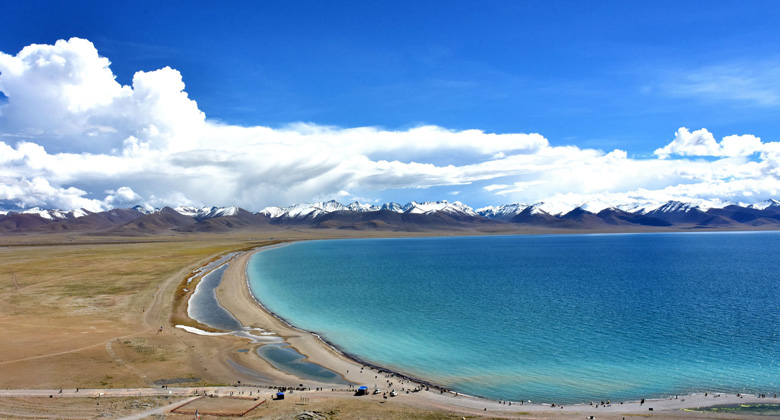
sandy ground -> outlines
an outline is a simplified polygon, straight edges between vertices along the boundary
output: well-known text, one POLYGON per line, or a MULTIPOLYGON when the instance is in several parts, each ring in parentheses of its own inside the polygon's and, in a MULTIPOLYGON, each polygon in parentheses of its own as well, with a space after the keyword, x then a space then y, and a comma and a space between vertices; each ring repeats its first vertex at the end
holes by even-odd
POLYGON ((333 391, 338 385, 305 381, 275 369, 252 351, 256 347, 246 339, 230 336, 201 336, 173 327, 178 324, 207 329, 186 316, 187 302, 198 279, 186 283, 200 267, 226 253, 251 249, 279 241, 364 236, 364 232, 287 231, 279 232, 249 232, 239 235, 177 235, 147 239, 70 237, 66 235, 0 238, 0 418, 192 418, 168 413, 173 403, 201 392, 224 395, 240 392, 272 396, 274 386, 320 388, 324 391, 296 391, 284 401, 269 401, 247 417, 293 419, 304 413, 316 413, 312 418, 345 419, 454 419, 479 417, 492 418, 621 418, 631 416, 674 418, 736 418, 732 415, 682 411, 681 408, 738 403, 780 403, 776 398, 699 395, 640 403, 614 403, 607 407, 520 405, 464 397, 432 390, 406 394, 406 390, 420 386, 362 366, 333 350, 311 334, 290 327, 263 310, 247 291, 245 266, 250 254, 245 253, 232 262, 217 293, 221 303, 246 325, 275 332, 312 361, 337 372, 354 383, 399 392, 398 397, 382 398, 382 394, 356 398, 351 390, 333 391), (260 387, 235 388, 238 383, 260 387))

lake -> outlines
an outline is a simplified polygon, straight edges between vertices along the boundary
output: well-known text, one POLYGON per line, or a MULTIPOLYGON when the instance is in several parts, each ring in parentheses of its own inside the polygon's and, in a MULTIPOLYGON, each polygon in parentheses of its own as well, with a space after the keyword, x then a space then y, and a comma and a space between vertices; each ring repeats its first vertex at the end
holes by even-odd
POLYGON ((299 328, 316 332, 346 352, 368 362, 471 395, 514 401, 573 403, 603 400, 617 401, 705 392, 751 392, 776 393, 780 385, 780 277, 777 264, 780 241, 779 232, 697 233, 505 236, 307 241, 256 253, 247 267, 252 292, 266 307, 299 328))

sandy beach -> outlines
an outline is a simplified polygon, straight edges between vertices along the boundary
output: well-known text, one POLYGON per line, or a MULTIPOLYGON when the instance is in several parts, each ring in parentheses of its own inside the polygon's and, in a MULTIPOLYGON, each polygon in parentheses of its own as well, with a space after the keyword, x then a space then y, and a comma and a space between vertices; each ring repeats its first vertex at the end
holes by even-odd
MULTIPOLYGON (((360 372, 362 366, 336 352, 333 348, 326 345, 315 335, 292 327, 269 312, 257 302, 249 290, 247 282, 246 267, 249 259, 256 251, 243 253, 231 262, 223 277, 223 281, 216 291, 217 297, 221 305, 235 316, 245 327, 258 328, 275 333, 302 354, 306 355, 310 362, 315 363, 339 373, 348 381, 362 385, 368 377, 360 372)), ((273 377, 278 374, 277 370, 268 365, 268 369, 263 369, 263 373, 273 377)), ((292 382, 301 382, 296 379, 292 382)))
MULTIPOLYGON (((426 387, 422 384, 403 379, 394 375, 387 377, 373 368, 365 367, 326 344, 315 335, 292 327, 267 311, 250 293, 247 282, 246 266, 250 257, 263 249, 243 253, 231 262, 217 291, 217 296, 221 304, 237 318, 244 326, 263 329, 277 334, 312 362, 337 372, 350 382, 366 386, 371 390, 377 387, 384 393, 394 388, 400 394, 391 400, 413 407, 432 410, 442 410, 470 415, 506 418, 514 418, 531 414, 545 417, 594 416, 620 419, 623 415, 646 415, 670 417, 711 418, 721 415, 714 413, 702 413, 689 410, 699 407, 736 404, 779 404, 780 400, 773 395, 762 398, 752 395, 740 395, 717 393, 698 394, 640 401, 595 401, 591 404, 583 404, 559 406, 554 404, 535 404, 489 400, 460 395, 435 389, 406 393, 410 389, 426 387)), ((246 366, 282 383, 299 383, 304 382, 274 368, 256 355, 246 366)), ((325 387, 328 391, 313 392, 321 398, 335 397, 343 399, 344 394, 327 392, 337 385, 305 381, 308 388, 325 387)), ((377 394, 366 398, 381 400, 382 394, 377 394)), ((241 358, 241 363, 247 363, 250 357, 241 358)))

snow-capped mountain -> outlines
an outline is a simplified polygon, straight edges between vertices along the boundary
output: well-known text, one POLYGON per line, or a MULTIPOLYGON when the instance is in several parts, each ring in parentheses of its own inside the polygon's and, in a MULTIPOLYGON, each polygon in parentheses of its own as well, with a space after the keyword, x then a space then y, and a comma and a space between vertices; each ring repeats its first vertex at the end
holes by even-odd
POLYGON ((471 207, 467 206, 460 202, 451 203, 447 201, 426 202, 418 203, 413 201, 403 206, 397 203, 387 203, 381 206, 362 204, 357 201, 345 206, 332 199, 331 201, 308 204, 300 204, 287 207, 267 207, 257 213, 273 219, 282 219, 297 220, 312 219, 322 215, 340 211, 360 213, 376 212, 382 210, 410 214, 432 214, 438 212, 453 214, 462 214, 472 216, 478 216, 471 207))
POLYGON ((238 214, 239 208, 234 206, 226 207, 201 207, 201 208, 189 206, 180 206, 173 209, 180 214, 192 217, 197 220, 208 220, 217 217, 234 216, 238 214))
POLYGON ((694 210, 698 210, 699 208, 696 204, 690 203, 686 203, 678 201, 670 201, 648 212, 645 212, 645 214, 652 213, 687 213, 694 210))
POLYGON ((770 200, 766 200, 747 206, 750 208, 758 210, 765 210, 768 208, 780 208, 780 201, 773 199, 768 199, 770 200))
POLYGON ((476 210, 476 213, 481 216, 489 219, 502 220, 508 220, 520 213, 530 206, 528 204, 520 203, 514 203, 512 204, 506 204, 498 206, 490 206, 482 208, 476 210))
POLYGON ((286 208, 279 207, 275 206, 270 206, 263 209, 257 213, 263 215, 272 219, 278 218, 282 216, 286 213, 286 208))
POLYGON ((645 231, 658 228, 671 229, 780 229, 780 200, 770 199, 752 204, 735 204, 719 200, 673 200, 664 202, 640 201, 617 203, 605 199, 581 202, 576 205, 574 200, 551 200, 530 204, 516 203, 481 208, 476 211, 461 202, 440 201, 400 203, 387 203, 380 206, 355 202, 345 205, 334 200, 309 204, 301 204, 285 207, 268 207, 254 214, 237 207, 204 207, 182 206, 160 209, 138 206, 128 209, 114 209, 96 213, 81 209, 69 211, 32 208, 21 211, 0 210, 0 232, 56 232, 66 230, 73 232, 110 232, 114 234, 153 234, 170 231, 185 232, 222 232, 239 229, 283 228, 287 225, 298 228, 371 230, 430 231, 477 229, 487 232, 514 232, 518 229, 553 230, 560 229, 594 231, 645 231))
POLYGON ((356 201, 346 206, 346 210, 355 212, 360 213, 376 211, 380 210, 380 207, 374 205, 366 204, 362 204, 356 201))
POLYGON ((151 207, 147 207, 139 205, 137 205, 131 208, 134 210, 143 214, 150 214, 160 210, 151 207))
POLYGON ((392 202, 390 203, 386 203, 381 206, 381 210, 385 210, 392 211, 398 213, 403 213, 404 209, 403 206, 398 203, 392 202))
MULTIPOLYGON (((267 207, 257 213, 273 219, 286 218, 284 219, 300 220, 314 218, 321 215, 349 209, 333 199, 326 202, 319 202, 311 204, 298 204, 286 207, 267 207)), ((351 210, 356 212, 369 211, 365 205, 356 202, 350 204, 351 210)))
POLYGON ((88 215, 90 212, 86 210, 82 209, 78 209, 69 211, 55 210, 51 210, 41 209, 37 207, 33 207, 35 208, 28 209, 21 212, 21 214, 35 214, 45 219, 54 221, 57 220, 67 220, 74 219, 88 215))
POLYGON ((413 201, 407 204, 403 208, 403 212, 409 214, 427 214, 429 215, 437 212, 441 212, 455 214, 463 214, 471 216, 478 216, 478 214, 470 207, 458 201, 451 203, 446 200, 441 201, 416 203, 418 202, 413 201))
MULTIPOLYGON (((711 209, 720 209, 734 204, 728 201, 716 200, 705 200, 697 199, 683 202, 674 200, 665 202, 645 200, 639 200, 623 203, 607 200, 592 200, 581 202, 563 199, 537 202, 531 205, 520 203, 508 204, 495 207, 491 206, 479 209, 476 212, 483 217, 494 220, 507 221, 524 212, 528 215, 548 215, 560 218, 574 211, 596 214, 605 211, 619 211, 639 215, 665 215, 667 219, 671 214, 688 213, 692 211, 705 212, 711 209)), ((753 208, 771 206, 773 200, 769 200, 756 204, 753 208)), ((780 205, 780 202, 775 201, 776 205, 780 205)))
POLYGON ((538 214, 540 211, 553 216, 557 216, 565 214, 583 205, 583 203, 575 203, 564 201, 554 201, 543 201, 535 203, 531 206, 533 213, 538 214))

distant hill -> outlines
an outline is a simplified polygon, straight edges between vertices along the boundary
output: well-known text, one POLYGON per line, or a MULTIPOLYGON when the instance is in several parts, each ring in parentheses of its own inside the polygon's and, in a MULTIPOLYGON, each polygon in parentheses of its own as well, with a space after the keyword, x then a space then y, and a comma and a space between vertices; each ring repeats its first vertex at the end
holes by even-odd
POLYGON ((281 207, 268 207, 256 213, 237 207, 197 207, 185 206, 150 209, 138 206, 128 209, 113 209, 102 212, 91 212, 83 209, 68 211, 34 208, 22 211, 0 212, 0 234, 14 234, 66 232, 128 236, 169 234, 214 233, 247 230, 296 229, 300 228, 410 232, 443 231, 517 232, 583 232, 596 231, 613 232, 726 229, 733 230, 780 229, 780 201, 771 199, 750 205, 727 203, 718 206, 703 202, 632 203, 607 206, 601 203, 583 203, 572 206, 541 202, 532 205, 517 203, 475 210, 460 202, 439 201, 433 202, 387 203, 380 206, 354 202, 348 205, 332 201, 281 207))

